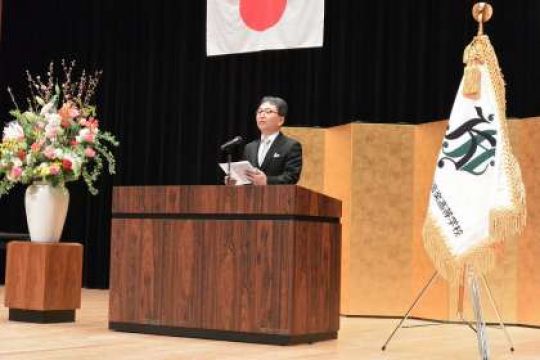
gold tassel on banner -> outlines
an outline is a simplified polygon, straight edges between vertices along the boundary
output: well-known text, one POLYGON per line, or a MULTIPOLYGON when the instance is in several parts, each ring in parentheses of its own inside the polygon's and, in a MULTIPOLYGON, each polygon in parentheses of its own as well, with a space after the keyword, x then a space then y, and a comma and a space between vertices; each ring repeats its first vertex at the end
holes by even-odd
POLYGON ((467 64, 464 71, 463 90, 463 96, 473 100, 479 100, 481 92, 481 72, 476 59, 467 64))
POLYGON ((464 52, 463 59, 465 66, 463 78, 463 88, 462 92, 464 97, 474 100, 479 100, 481 95, 481 75, 480 66, 482 63, 477 52, 474 40, 473 42, 467 46, 464 52))

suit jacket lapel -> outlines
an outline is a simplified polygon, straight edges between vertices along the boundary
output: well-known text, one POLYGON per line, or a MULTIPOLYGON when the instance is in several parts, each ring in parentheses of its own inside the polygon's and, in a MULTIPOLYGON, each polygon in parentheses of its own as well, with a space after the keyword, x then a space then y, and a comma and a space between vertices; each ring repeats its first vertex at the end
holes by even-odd
POLYGON ((256 140, 256 142, 252 148, 252 149, 249 154, 249 160, 253 166, 259 168, 258 159, 258 152, 260 145, 261 142, 260 139, 258 140, 256 140))
MULTIPOLYGON (((281 132, 280 132, 268 150, 262 164, 260 168, 264 171, 265 168, 268 164, 269 160, 274 154, 279 147, 283 138, 283 136, 281 132)), ((259 140, 259 144, 260 146, 260 142, 259 140)))

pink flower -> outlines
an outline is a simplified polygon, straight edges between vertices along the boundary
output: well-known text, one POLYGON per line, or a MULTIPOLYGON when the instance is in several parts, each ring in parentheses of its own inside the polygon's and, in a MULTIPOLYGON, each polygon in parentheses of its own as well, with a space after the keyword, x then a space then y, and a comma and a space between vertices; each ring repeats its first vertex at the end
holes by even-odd
POLYGON ((64 103, 62 107, 58 112, 58 113, 63 120, 66 120, 74 118, 79 116, 80 114, 79 110, 76 107, 71 101, 67 101, 69 102, 64 103))
POLYGON ((51 175, 56 175, 60 172, 60 168, 57 164, 53 164, 49 167, 49 171, 51 175))
POLYGON ((56 137, 58 133, 58 129, 56 128, 51 128, 46 130, 46 137, 49 138, 54 138, 56 137))
POLYGON ((43 144, 42 142, 38 141, 34 143, 31 146, 31 151, 34 152, 39 152, 43 144))
POLYGON ((88 146, 85 150, 85 156, 89 158, 91 158, 95 157, 96 153, 95 150, 89 147, 88 146))
POLYGON ((84 126, 86 126, 87 122, 87 121, 85 118, 81 118, 79 121, 79 125, 84 126))
POLYGON ((88 127, 93 130, 96 130, 98 128, 99 124, 99 123, 98 119, 91 117, 88 121, 86 125, 88 127))
POLYGON ((80 111, 79 110, 75 108, 71 108, 69 112, 69 114, 71 118, 75 118, 79 116, 80 115, 80 111))
POLYGON ((43 154, 44 156, 49 159, 54 159, 56 157, 55 153, 55 149, 51 146, 48 146, 44 149, 43 154))
POLYGON ((91 143, 93 143, 95 138, 95 135, 90 133, 84 136, 84 141, 91 143))
POLYGON ((61 121, 61 125, 63 128, 67 128, 71 126, 72 122, 72 120, 70 119, 64 119, 64 117, 61 121))
POLYGON ((23 171, 22 168, 15 166, 11 169, 10 173, 10 177, 14 179, 18 179, 22 174, 23 171))

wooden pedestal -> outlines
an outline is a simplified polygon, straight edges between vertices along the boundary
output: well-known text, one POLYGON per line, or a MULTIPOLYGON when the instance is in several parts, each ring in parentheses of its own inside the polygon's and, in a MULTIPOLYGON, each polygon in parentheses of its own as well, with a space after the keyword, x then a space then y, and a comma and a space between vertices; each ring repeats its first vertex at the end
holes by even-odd
POLYGON ((9 320, 43 323, 70 322, 75 321, 75 309, 80 308, 81 300, 82 262, 83 246, 77 243, 37 243, 14 241, 8 244, 7 251, 5 301, 5 306, 9 308, 9 320))

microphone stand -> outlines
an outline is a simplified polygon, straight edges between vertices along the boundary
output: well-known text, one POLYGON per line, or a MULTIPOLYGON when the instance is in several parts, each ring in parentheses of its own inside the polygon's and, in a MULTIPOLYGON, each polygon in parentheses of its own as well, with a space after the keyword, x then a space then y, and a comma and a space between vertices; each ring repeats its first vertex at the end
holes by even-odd
POLYGON ((228 175, 227 186, 231 178, 231 170, 232 154, 230 150, 228 148, 227 153, 227 163, 228 175))
POLYGON ((226 153, 227 168, 226 185, 229 185, 231 178, 231 173, 232 153, 233 149, 243 141, 243 139, 239 136, 238 136, 233 139, 222 145, 221 146, 221 151, 226 153))

